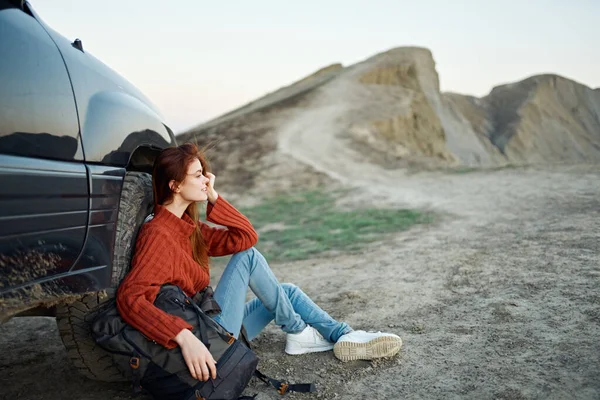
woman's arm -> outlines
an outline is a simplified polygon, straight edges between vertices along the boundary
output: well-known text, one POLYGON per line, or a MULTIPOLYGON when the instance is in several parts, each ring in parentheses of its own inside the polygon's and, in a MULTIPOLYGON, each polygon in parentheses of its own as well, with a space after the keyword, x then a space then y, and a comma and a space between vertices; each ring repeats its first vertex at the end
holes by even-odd
POLYGON ((182 319, 167 313, 154 306, 154 301, 162 285, 172 280, 172 270, 168 248, 169 239, 168 235, 142 228, 137 240, 135 254, 132 261, 132 268, 120 285, 117 294, 117 304, 119 312, 125 321, 151 339, 168 348, 176 347, 176 342, 172 339, 184 329, 188 330, 193 327, 182 319))
POLYGON ((207 220, 226 227, 226 229, 212 227, 206 224, 202 223, 200 225, 203 237, 208 247, 208 256, 222 256, 231 254, 248 249, 255 245, 258 240, 258 235, 249 220, 233 206, 220 196, 213 204, 209 202, 207 206, 207 220))
POLYGON ((207 185, 207 195, 208 199, 207 210, 207 220, 226 227, 226 229, 212 227, 200 222, 202 235, 208 248, 208 256, 223 256, 246 250, 255 245, 258 240, 258 236, 249 220, 233 206, 219 196, 214 187, 215 177, 212 173, 208 173, 209 182, 207 185))

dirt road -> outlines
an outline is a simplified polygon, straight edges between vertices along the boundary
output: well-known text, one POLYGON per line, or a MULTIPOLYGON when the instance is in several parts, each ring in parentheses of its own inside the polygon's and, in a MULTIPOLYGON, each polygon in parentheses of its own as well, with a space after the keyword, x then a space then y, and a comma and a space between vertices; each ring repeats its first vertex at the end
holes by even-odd
MULTIPOLYGON (((282 281, 295 282, 335 317, 346 321, 358 329, 386 330, 399 334, 405 342, 400 355, 388 361, 339 363, 331 352, 294 357, 283 354, 285 335, 271 325, 255 342, 264 373, 298 382, 316 382, 319 390, 315 395, 290 394, 289 399, 451 399, 599 399, 600 391, 600 169, 596 166, 561 167, 516 168, 464 173, 432 172, 346 181, 355 188, 347 202, 354 203, 368 202, 384 207, 395 206, 425 208, 439 213, 438 223, 398 234, 371 245, 365 252, 271 266, 282 281)), ((68 364, 52 318, 20 318, 1 326, 0 397, 8 399, 133 399, 127 385, 97 383, 78 376, 68 364)), ((253 381, 247 393, 258 393, 257 399, 278 399, 279 395, 253 381)))

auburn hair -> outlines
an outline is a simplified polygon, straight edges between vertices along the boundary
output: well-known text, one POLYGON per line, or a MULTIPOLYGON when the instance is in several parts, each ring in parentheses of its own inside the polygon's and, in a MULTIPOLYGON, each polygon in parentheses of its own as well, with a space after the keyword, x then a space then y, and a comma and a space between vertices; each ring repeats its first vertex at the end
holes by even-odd
MULTIPOLYGON (((202 150, 192 143, 186 143, 180 146, 165 148, 159 155, 154 163, 152 178, 152 182, 154 198, 154 205, 165 205, 170 204, 173 200, 174 191, 170 188, 169 183, 173 179, 177 185, 181 184, 187 176, 187 170, 190 163, 197 159, 201 162, 203 173, 205 176, 210 170, 210 166, 202 150)), ((192 247, 194 260, 204 269, 209 270, 208 253, 207 247, 204 241, 199 224, 199 213, 197 203, 193 202, 187 208, 185 212, 191 219, 196 226, 190 238, 192 247)))

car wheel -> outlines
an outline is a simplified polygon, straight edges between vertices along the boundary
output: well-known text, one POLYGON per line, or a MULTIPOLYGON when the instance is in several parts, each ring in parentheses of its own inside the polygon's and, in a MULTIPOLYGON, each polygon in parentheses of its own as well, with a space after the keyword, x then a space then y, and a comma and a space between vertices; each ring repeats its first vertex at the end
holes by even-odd
MULTIPOLYGON (((67 304, 62 304, 57 307, 57 322, 60 335, 68 354, 69 358, 77 369, 84 375, 92 379, 111 382, 128 380, 125 376, 117 367, 113 360, 112 355, 98 346, 91 335, 90 328, 91 320, 101 304, 113 295, 116 290, 110 290, 111 296, 105 291, 84 295, 80 300, 67 304)), ((146 217, 152 212, 153 200, 151 178, 149 174, 140 172, 128 172, 125 177, 120 201, 117 221, 113 262, 112 287, 116 288, 127 272, 128 272, 137 234, 146 217)))

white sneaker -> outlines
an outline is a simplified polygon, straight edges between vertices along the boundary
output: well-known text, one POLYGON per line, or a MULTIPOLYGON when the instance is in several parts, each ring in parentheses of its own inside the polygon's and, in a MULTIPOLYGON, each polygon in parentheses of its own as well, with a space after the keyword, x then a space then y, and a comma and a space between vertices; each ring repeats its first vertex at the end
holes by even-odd
POLYGON ((307 326, 302 332, 294 334, 287 334, 285 353, 292 355, 296 355, 317 352, 327 351, 333 349, 334 344, 325 339, 317 330, 312 327, 307 325, 307 326))
POLYGON ((402 345, 402 341, 400 337, 394 334, 378 332, 368 332, 360 330, 358 331, 353 331, 340 337, 334 347, 334 355, 342 361, 361 360, 369 360, 384 357, 390 357, 398 353, 402 345))

